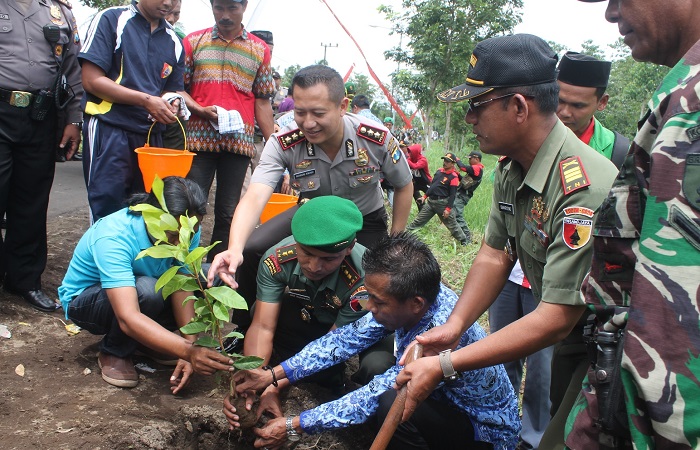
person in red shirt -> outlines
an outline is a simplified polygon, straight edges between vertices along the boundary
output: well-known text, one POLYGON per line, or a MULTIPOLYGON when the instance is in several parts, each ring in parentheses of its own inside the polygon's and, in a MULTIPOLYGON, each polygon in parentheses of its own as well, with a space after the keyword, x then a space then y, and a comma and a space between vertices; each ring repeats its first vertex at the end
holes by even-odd
POLYGON ((443 224, 448 228, 453 237, 463 245, 466 245, 467 239, 460 226, 456 222, 455 215, 452 210, 460 181, 458 173, 455 169, 455 165, 458 159, 453 153, 448 153, 441 158, 443 161, 443 167, 434 174, 432 182, 426 193, 420 200, 424 204, 414 221, 405 229, 410 232, 414 231, 425 225, 434 215, 438 215, 443 224))
POLYGON ((423 206, 423 202, 421 201, 422 195, 426 193, 432 181, 432 177, 430 174, 428 162, 422 153, 422 144, 414 144, 407 147, 408 152, 407 156, 407 160, 413 176, 413 188, 414 186, 413 196, 418 206, 419 212, 423 206))
POLYGON ((460 176, 460 180, 454 204, 455 219, 465 235, 467 242, 471 242, 471 233, 464 217, 464 209, 473 196, 474 192, 481 182, 483 174, 484 167, 481 162, 482 154, 477 151, 472 151, 469 155, 469 164, 465 165, 458 157, 456 164, 460 171, 466 173, 460 176))

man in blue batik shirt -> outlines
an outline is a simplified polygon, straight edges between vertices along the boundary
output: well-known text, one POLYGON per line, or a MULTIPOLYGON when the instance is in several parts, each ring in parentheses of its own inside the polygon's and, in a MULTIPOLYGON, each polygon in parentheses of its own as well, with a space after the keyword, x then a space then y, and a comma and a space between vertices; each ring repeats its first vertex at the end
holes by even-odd
MULTIPOLYGON (((365 283, 369 296, 366 307, 371 313, 312 342, 294 356, 274 368, 237 372, 236 377, 238 393, 258 391, 275 382, 282 384, 292 383, 350 358, 395 331, 398 361, 417 335, 446 321, 457 300, 456 294, 440 283, 441 275, 440 268, 429 248, 410 234, 403 232, 388 237, 366 251, 363 260, 365 283)), ((457 448, 510 450, 515 447, 520 429, 517 399, 502 365, 454 374, 450 369, 448 352, 443 369, 445 380, 416 410, 410 419, 399 426, 389 445, 389 449, 448 449, 457 448)), ((303 412, 298 416, 278 417, 268 421, 265 427, 253 430, 258 436, 255 446, 278 448, 287 441, 298 441, 302 433, 312 434, 365 422, 375 415, 377 425, 382 423, 397 393, 392 387, 401 367, 397 364, 362 387, 336 400, 303 412)), ((475 323, 462 335, 457 348, 461 348, 485 337, 485 332, 475 323)), ((233 428, 239 425, 236 411, 227 397, 224 402, 224 413, 233 428)))

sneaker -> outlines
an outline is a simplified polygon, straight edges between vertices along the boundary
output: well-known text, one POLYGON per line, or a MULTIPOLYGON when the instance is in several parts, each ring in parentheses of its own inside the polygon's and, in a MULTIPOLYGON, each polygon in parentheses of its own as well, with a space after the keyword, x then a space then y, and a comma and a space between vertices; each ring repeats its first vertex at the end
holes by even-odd
POLYGON ((134 355, 148 358, 157 363, 167 366, 176 366, 178 362, 179 358, 176 357, 169 354, 159 352, 143 345, 139 345, 135 351, 134 355))
POLYGON ((138 375, 135 369, 131 358, 120 358, 110 354, 100 352, 98 355, 98 363, 101 370, 102 378, 108 383, 114 386, 126 388, 132 388, 138 386, 138 375))

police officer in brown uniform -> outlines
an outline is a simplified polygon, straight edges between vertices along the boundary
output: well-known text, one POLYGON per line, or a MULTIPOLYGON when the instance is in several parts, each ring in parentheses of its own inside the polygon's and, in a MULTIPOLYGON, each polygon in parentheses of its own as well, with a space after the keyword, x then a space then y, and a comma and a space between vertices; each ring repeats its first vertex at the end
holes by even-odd
POLYGON ((49 196, 54 176, 56 135, 62 136, 58 145, 65 150, 69 160, 78 148, 82 123, 80 103, 83 92, 80 79, 80 69, 76 57, 80 47, 76 21, 71 11, 71 6, 64 0, 0 0, 0 111, 0 216, 7 215, 7 228, 0 252, 0 272, 4 277, 4 290, 21 296, 36 309, 47 312, 54 311, 58 305, 41 291, 41 275, 45 268, 47 259, 46 221, 49 196), (57 111, 62 109, 67 113, 68 120, 62 134, 57 132, 57 111))

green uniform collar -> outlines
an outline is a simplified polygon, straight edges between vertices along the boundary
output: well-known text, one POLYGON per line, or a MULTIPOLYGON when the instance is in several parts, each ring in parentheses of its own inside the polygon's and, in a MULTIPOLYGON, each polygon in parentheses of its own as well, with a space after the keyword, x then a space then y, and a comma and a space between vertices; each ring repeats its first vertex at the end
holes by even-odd
MULTIPOLYGON (((567 128, 561 121, 557 121, 555 125, 539 149, 535 158, 529 170, 524 179, 518 188, 519 191, 526 185, 539 194, 543 193, 553 166, 559 161, 559 152, 568 136, 567 128)), ((508 181, 513 183, 522 178, 522 167, 518 164, 514 164, 512 160, 510 163, 511 167, 507 176, 508 181), (513 169, 517 166, 517 171, 513 169)))

